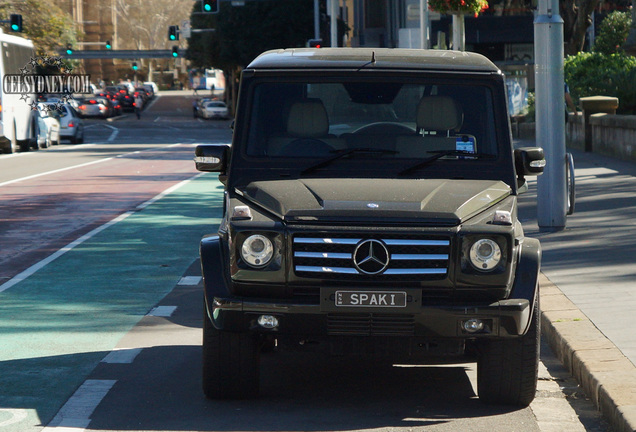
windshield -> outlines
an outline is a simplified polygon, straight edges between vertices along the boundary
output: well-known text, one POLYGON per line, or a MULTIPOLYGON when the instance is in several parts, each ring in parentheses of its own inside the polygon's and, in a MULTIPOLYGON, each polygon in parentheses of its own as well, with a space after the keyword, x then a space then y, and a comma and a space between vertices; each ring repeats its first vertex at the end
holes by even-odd
MULTIPOLYGON (((245 150, 247 156, 261 158, 313 158, 320 160, 351 149, 377 150, 351 153, 351 157, 376 157, 402 159, 424 159, 442 151, 457 150, 485 155, 497 156, 496 130, 491 90, 485 85, 471 85, 418 83, 409 77, 401 81, 394 79, 378 82, 378 80, 332 79, 322 82, 263 82, 256 85, 251 95, 250 125, 245 150)), ((449 152, 445 158, 463 158, 456 153, 449 152)))

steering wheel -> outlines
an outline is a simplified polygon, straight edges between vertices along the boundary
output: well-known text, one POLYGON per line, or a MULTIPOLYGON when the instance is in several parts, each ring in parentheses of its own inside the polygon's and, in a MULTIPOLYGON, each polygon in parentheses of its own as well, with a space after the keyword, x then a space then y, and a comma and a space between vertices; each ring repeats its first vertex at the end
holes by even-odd
POLYGON ((378 122, 363 126, 352 132, 354 134, 369 134, 367 135, 376 134, 414 134, 415 130, 410 127, 400 123, 392 122, 378 122))
POLYGON ((298 157, 325 156, 330 155, 335 149, 320 139, 312 138, 297 138, 284 146, 279 153, 281 156, 298 157))

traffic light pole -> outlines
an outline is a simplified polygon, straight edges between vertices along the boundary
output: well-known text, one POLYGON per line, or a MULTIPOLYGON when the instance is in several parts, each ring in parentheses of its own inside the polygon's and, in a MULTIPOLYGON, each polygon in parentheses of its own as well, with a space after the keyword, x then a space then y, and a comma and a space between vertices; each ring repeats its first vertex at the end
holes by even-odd
POLYGON ((320 39, 320 17, 319 4, 319 0, 314 0, 314 39, 320 39))
POLYGON ((539 0, 538 13, 534 21, 535 63, 536 137, 537 145, 543 147, 547 164, 543 174, 537 178, 537 217, 539 227, 562 231, 566 225, 567 201, 565 135, 565 87, 563 65, 564 52, 563 21, 559 14, 559 0, 539 0))
POLYGON ((338 37, 337 24, 338 16, 339 0, 330 0, 330 18, 331 16, 330 23, 331 47, 338 47, 338 37))

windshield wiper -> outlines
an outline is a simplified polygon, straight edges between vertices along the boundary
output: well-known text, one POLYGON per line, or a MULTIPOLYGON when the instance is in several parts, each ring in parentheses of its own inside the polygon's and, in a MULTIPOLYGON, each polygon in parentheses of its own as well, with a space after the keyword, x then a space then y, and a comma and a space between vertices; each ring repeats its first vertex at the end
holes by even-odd
POLYGON ((461 150, 432 150, 428 153, 438 153, 425 159, 412 166, 405 169, 399 172, 398 175, 404 175, 429 165, 430 164, 445 156, 466 156, 472 158, 493 158, 497 157, 494 155, 479 153, 474 153, 469 151, 461 150))
POLYGON ((363 148, 354 148, 350 149, 345 149, 336 151, 336 154, 322 161, 303 170, 300 174, 303 175, 311 172, 318 169, 326 166, 337 160, 349 155, 354 154, 361 154, 359 153, 370 154, 376 153, 381 154, 396 154, 399 152, 392 150, 383 149, 363 148))

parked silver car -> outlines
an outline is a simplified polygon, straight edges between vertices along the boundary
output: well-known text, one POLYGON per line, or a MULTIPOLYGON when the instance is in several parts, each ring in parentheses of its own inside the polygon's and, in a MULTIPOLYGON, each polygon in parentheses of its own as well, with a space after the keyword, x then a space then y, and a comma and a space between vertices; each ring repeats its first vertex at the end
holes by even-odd
POLYGON ((60 117, 60 139, 69 139, 72 144, 83 143, 84 139, 84 127, 83 122, 76 110, 71 106, 67 104, 57 104, 45 103, 42 105, 53 105, 59 113, 60 117))
POLYGON ((228 118, 228 110, 227 106, 224 102, 220 101, 211 101, 204 104, 204 108, 199 110, 200 115, 202 118, 211 119, 213 118, 226 119, 228 118))

